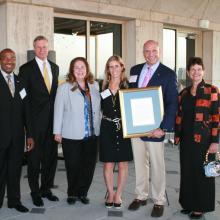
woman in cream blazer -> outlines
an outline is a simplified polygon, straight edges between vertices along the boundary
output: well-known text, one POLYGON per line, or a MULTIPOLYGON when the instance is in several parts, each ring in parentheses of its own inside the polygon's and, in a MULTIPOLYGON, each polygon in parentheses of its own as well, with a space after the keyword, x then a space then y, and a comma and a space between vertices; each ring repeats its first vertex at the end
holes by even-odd
POLYGON ((97 136, 99 135, 100 125, 100 96, 98 83, 94 81, 88 63, 84 57, 77 57, 71 61, 69 71, 66 82, 60 85, 58 88, 55 101, 54 114, 54 127, 53 132, 55 136, 55 140, 60 143, 62 143, 63 152, 67 174, 67 181, 68 185, 67 194, 67 202, 70 204, 74 204, 77 198, 84 204, 88 204, 89 200, 87 194, 92 181, 96 162, 97 150, 97 136))

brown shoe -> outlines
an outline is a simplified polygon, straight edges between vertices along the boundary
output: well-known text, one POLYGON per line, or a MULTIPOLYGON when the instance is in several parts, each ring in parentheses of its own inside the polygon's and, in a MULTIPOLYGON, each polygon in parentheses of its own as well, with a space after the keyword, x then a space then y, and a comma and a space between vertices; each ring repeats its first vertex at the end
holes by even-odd
POLYGON ((155 203, 152 211, 151 214, 152 217, 161 217, 163 215, 164 207, 163 205, 157 205, 155 203))
POLYGON ((147 200, 144 200, 134 199, 130 205, 129 205, 128 209, 132 211, 135 211, 139 209, 141 205, 142 206, 145 206, 147 204, 147 200))

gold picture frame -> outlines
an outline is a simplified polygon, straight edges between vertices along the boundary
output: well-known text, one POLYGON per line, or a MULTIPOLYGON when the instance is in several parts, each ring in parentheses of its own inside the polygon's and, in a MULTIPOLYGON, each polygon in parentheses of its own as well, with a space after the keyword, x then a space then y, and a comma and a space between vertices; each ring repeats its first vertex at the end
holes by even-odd
POLYGON ((149 132, 159 127, 163 118, 164 112, 163 98, 162 94, 162 90, 161 86, 152 86, 154 87, 139 88, 135 88, 125 89, 119 90, 120 107, 121 113, 123 132, 123 137, 126 138, 141 137, 148 136, 149 132))

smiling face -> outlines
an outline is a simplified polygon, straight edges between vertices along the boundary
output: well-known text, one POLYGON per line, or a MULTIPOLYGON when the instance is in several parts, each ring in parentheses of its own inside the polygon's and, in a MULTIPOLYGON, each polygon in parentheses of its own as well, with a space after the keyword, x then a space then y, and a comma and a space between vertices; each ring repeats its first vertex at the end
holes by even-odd
POLYGON ((9 74, 12 73, 15 67, 16 63, 16 58, 15 54, 12 50, 8 49, 3 50, 0 54, 0 61, 1 69, 5 72, 9 74))
POLYGON ((193 82, 198 83, 202 81, 204 74, 204 70, 202 66, 203 65, 196 64, 194 65, 192 65, 187 72, 187 73, 189 77, 192 81, 193 82))
POLYGON ((86 76, 87 72, 86 66, 84 62, 80 60, 76 61, 73 67, 73 73, 76 79, 76 81, 81 82, 79 81, 84 81, 86 76))
POLYGON ((119 62, 115 60, 111 60, 113 61, 110 61, 108 66, 110 75, 111 77, 111 79, 120 79, 121 77, 122 72, 123 68, 119 62))
POLYGON ((143 50, 143 54, 147 64, 150 66, 154 65, 155 64, 159 61, 159 56, 160 56, 158 43, 156 41, 150 40, 148 41, 144 44, 143 50))
POLYGON ((47 58, 49 50, 48 47, 48 41, 44 39, 40 40, 36 40, 38 41, 34 42, 34 48, 36 56, 43 61, 47 58))

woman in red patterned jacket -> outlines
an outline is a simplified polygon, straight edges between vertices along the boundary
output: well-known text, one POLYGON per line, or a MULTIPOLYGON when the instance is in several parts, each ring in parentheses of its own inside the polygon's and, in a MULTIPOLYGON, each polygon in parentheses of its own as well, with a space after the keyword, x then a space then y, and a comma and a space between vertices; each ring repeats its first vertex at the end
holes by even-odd
POLYGON ((215 153, 218 151, 219 135, 219 124, 220 118, 219 114, 220 106, 220 101, 218 89, 215 86, 205 83, 203 79, 204 73, 204 67, 202 59, 198 57, 191 57, 187 64, 187 73, 192 82, 192 85, 182 90, 179 95, 179 99, 178 110, 176 118, 175 135, 175 144, 180 144, 180 168, 181 172, 179 201, 182 207, 181 213, 185 214, 189 214, 191 218, 196 219, 201 218, 204 212, 214 211, 215 207, 215 178, 208 178, 204 175, 203 166, 204 159, 207 151, 211 153, 215 153))

